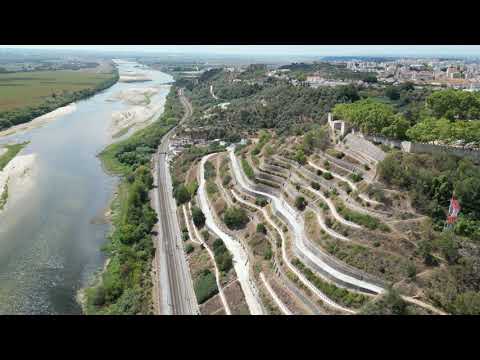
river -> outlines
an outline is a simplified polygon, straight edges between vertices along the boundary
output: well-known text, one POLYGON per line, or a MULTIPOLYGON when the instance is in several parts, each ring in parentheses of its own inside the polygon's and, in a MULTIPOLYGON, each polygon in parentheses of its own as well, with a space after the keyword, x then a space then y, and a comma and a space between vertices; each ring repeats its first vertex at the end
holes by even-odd
POLYGON ((113 112, 127 109, 132 106, 120 101, 108 101, 120 91, 136 88, 159 86, 159 92, 151 98, 151 104, 164 103, 170 87, 164 85, 174 80, 170 75, 151 69, 141 68, 135 62, 118 62, 120 74, 127 74, 131 72, 145 72, 153 81, 138 83, 118 83, 88 99, 76 103, 76 111, 65 115, 39 128, 0 138, 0 143, 31 141, 20 154, 37 153, 38 171, 35 178, 35 185, 24 201, 8 205, 0 215, 0 314, 81 314, 81 308, 76 299, 78 290, 87 285, 103 266, 105 259, 101 249, 110 230, 110 224, 98 220, 103 218, 119 179, 108 175, 103 171, 100 161, 96 155, 111 142, 109 127, 113 112))

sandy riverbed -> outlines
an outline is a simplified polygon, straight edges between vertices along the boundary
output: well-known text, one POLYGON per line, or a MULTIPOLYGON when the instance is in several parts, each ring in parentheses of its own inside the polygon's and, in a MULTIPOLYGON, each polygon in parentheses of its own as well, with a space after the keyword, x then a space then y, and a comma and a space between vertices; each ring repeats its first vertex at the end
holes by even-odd
POLYGON ((11 160, 0 173, 0 197, 7 189, 8 193, 7 207, 9 203, 14 203, 24 197, 34 186, 35 174, 37 170, 36 154, 30 154, 26 155, 18 155, 11 160))
POLYGON ((109 132, 112 137, 117 137, 119 133, 125 132, 129 130, 136 131, 148 125, 156 119, 163 109, 166 100, 158 101, 150 101, 152 96, 155 96, 159 91, 161 87, 149 87, 147 88, 135 88, 120 92, 116 94, 109 100, 111 101, 120 100, 132 106, 124 110, 112 113, 111 122, 109 128, 109 132))
POLYGON ((17 125, 0 132, 0 137, 7 136, 15 133, 29 130, 40 127, 51 121, 52 121, 64 115, 74 112, 76 109, 76 103, 72 103, 66 106, 58 108, 53 111, 38 117, 29 122, 22 124, 17 125))
POLYGON ((143 82, 152 81, 152 79, 145 74, 139 73, 129 73, 131 74, 126 74, 120 75, 119 80, 119 82, 124 82, 128 83, 135 82, 143 82))

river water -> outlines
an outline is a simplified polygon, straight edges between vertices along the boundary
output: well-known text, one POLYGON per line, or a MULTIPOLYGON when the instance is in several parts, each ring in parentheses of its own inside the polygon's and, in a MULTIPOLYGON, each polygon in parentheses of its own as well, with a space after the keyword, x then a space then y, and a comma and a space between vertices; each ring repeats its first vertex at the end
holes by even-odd
POLYGON ((118 62, 119 73, 146 72, 153 81, 141 83, 119 83, 88 99, 78 102, 76 110, 57 119, 39 128, 1 138, 0 143, 31 141, 21 154, 36 153, 38 170, 35 179, 35 186, 20 203, 9 204, 0 215, 0 314, 81 314, 81 309, 76 300, 77 291, 87 285, 102 267, 105 259, 100 250, 111 227, 104 221, 98 221, 106 211, 119 179, 107 175, 102 169, 100 160, 95 156, 111 142, 109 127, 112 113, 132 107, 121 101, 108 101, 114 94, 126 89, 158 86, 160 91, 150 99, 152 104, 164 103, 169 87, 164 85, 174 80, 168 75, 151 69, 141 68, 135 62, 118 62))

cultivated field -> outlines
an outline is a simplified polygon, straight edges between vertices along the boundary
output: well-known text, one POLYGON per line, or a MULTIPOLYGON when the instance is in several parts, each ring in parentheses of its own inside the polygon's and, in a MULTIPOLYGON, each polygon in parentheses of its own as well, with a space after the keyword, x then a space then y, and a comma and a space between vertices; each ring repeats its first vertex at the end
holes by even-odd
POLYGON ((49 71, 27 72, 12 73, 0 74, 0 112, 21 109, 27 107, 34 107, 40 105, 45 102, 47 98, 51 98, 53 94, 60 95, 65 91, 72 92, 93 88, 112 77, 110 72, 102 72, 98 73, 86 70, 74 71, 64 70, 58 71, 49 71))

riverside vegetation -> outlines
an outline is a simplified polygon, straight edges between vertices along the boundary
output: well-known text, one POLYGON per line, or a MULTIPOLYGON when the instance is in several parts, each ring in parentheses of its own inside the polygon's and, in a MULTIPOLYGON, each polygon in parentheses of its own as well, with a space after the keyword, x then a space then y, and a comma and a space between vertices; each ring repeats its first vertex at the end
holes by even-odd
POLYGON ((166 100, 165 109, 161 117, 149 126, 137 132, 129 138, 109 146, 99 155, 107 171, 121 176, 122 180, 119 186, 118 193, 112 204, 112 221, 114 228, 106 244, 103 249, 109 257, 109 261, 96 284, 86 290, 86 303, 84 307, 86 314, 152 314, 151 293, 152 289, 151 268, 154 251, 151 231, 157 220, 156 212, 150 207, 148 193, 154 183, 149 166, 151 158, 159 145, 163 136, 180 120, 183 114, 183 108, 177 95, 176 89, 173 85, 166 100))

